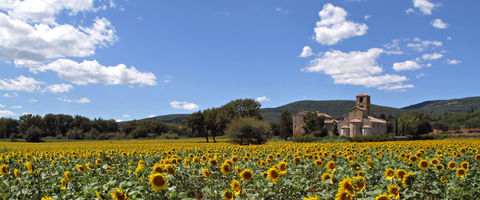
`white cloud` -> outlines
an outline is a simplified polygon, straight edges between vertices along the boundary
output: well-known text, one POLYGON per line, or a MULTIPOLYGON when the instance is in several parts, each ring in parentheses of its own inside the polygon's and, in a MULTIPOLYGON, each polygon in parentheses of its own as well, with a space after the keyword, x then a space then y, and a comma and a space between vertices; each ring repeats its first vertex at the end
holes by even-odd
POLYGON ((87 98, 85 97, 78 99, 69 99, 65 97, 61 97, 63 98, 57 98, 58 101, 66 102, 67 103, 78 103, 83 104, 92 102, 87 98))
POLYGON ((440 41, 433 41, 423 40, 423 41, 419 38, 414 38, 413 41, 415 42, 411 43, 409 43, 406 45, 416 51, 420 52, 424 51, 428 49, 433 49, 436 47, 444 46, 442 45, 444 44, 440 41))
POLYGON ((408 14, 415 12, 414 11, 414 9, 413 8, 409 8, 405 11, 407 15, 408 14))
POLYGON ((34 103, 38 102, 38 100, 33 98, 30 98, 29 101, 30 103, 34 103))
POLYGON ((376 60, 385 50, 378 48, 372 48, 367 51, 363 52, 362 51, 342 52, 338 50, 333 50, 325 53, 322 57, 312 60, 310 66, 302 69, 302 71, 311 72, 323 72, 333 78, 335 84, 341 84, 362 85, 366 87, 374 87, 378 89, 387 89, 393 87, 390 85, 395 84, 397 88, 401 86, 406 86, 402 83, 408 80, 407 77, 393 74, 381 74, 383 69, 377 64, 376 60))
POLYGON ((131 116, 129 114, 125 114, 121 116, 124 118, 129 118, 131 116))
POLYGON ((153 73, 145 72, 140 72, 134 67, 127 68, 123 63, 115 66, 104 66, 100 64, 95 60, 89 61, 85 59, 82 63, 78 63, 72 60, 66 59, 59 59, 43 66, 29 68, 33 72, 44 72, 48 70, 53 71, 58 73, 58 76, 75 84, 80 85, 85 85, 91 83, 104 83, 107 85, 130 84, 131 85, 138 84, 141 86, 153 86, 157 84, 155 75, 153 73))
POLYGON ((63 84, 56 84, 50 85, 43 89, 42 92, 47 92, 55 94, 58 93, 62 93, 69 92, 72 88, 73 90, 73 86, 69 84, 65 84, 61 83, 63 84))
POLYGON ((417 79, 422 77, 426 75, 423 73, 421 73, 416 76, 417 79))
POLYGON ((289 11, 285 10, 281 8, 275 8, 275 12, 276 11, 283 14, 289 14, 289 11))
POLYGON ((432 20, 431 23, 433 27, 440 29, 444 29, 448 28, 449 24, 448 24, 444 22, 440 19, 434 19, 436 20, 432 20))
POLYGON ((123 122, 125 120, 119 119, 114 120, 117 122, 123 122))
POLYGON ((9 61, 12 60, 18 66, 27 66, 38 65, 51 59, 63 57, 83 57, 93 55, 97 46, 106 46, 116 41, 115 30, 109 21, 104 18, 97 18, 91 27, 75 27, 69 24, 59 25, 36 24, 32 25, 22 20, 13 18, 1 12, 0 13, 0 31, 0 48, 0 59, 9 61))
POLYGON ((2 104, 0 104, 0 108, 4 108, 5 106, 2 104))
POLYGON ((460 60, 452 59, 448 59, 445 61, 449 64, 456 65, 456 64, 460 64, 462 62, 460 60))
POLYGON ((155 115, 150 115, 147 117, 151 118, 155 117, 155 115))
POLYGON ((311 47, 307 46, 304 46, 300 55, 298 56, 301 57, 308 57, 313 55, 311 47))
POLYGON ((261 96, 263 97, 258 97, 257 96, 256 101, 261 103, 262 102, 266 102, 270 101, 270 98, 265 97, 267 96, 261 96))
POLYGON ((55 15, 59 14, 63 10, 70 10, 69 15, 74 15, 79 12, 84 11, 94 11, 93 0, 22 0, 3 0, 0 3, 0 9, 6 11, 8 15, 15 19, 19 19, 25 21, 34 22, 38 22, 50 24, 56 24, 55 15))
POLYGON ((0 117, 10 117, 15 116, 17 115, 13 112, 8 110, 0 110, 0 117))
MULTIPOLYGON (((418 9, 424 14, 427 15, 431 15, 434 8, 438 6, 433 3, 429 2, 429 0, 413 0, 413 6, 418 9)), ((409 12, 407 9, 407 13, 409 12)))
POLYGON ((423 54, 422 57, 424 60, 434 60, 439 59, 443 57, 443 54, 438 53, 434 53, 432 54, 423 54))
POLYGON ((165 76, 164 75, 163 83, 167 84, 171 82, 172 81, 172 77, 169 75, 165 76))
POLYGON ((200 107, 199 106, 193 103, 185 102, 176 101, 172 101, 171 103, 170 101, 170 106, 173 108, 177 109, 192 110, 196 110, 200 107))
POLYGON ((324 5, 323 9, 319 13, 321 20, 316 23, 315 32, 315 37, 316 41, 322 44, 327 45, 333 45, 337 43, 341 40, 356 36, 360 36, 365 34, 368 28, 367 24, 361 24, 346 20, 347 12, 343 8, 334 6, 329 3, 324 5))
POLYGON ((13 105, 15 106, 11 106, 10 109, 20 109, 23 107, 19 105, 13 105))
MULTIPOLYGON (((19 91, 32 92, 40 89, 40 85, 46 84, 44 82, 38 81, 33 78, 21 75, 13 79, 0 79, 0 90, 15 91, 19 91)), ((8 92, 5 96, 4 94, 5 97, 10 97, 9 96, 8 92)))
POLYGON ((411 60, 406 60, 408 61, 398 63, 394 63, 393 65, 393 69, 396 71, 414 70, 419 69, 422 67, 417 63, 416 62, 411 60))
POLYGON ((6 98, 12 97, 16 97, 19 95, 15 92, 11 92, 13 93, 6 93, 2 96, 4 97, 8 97, 6 98))
POLYGON ((377 89, 391 91, 406 91, 406 88, 412 88, 415 86, 411 84, 404 85, 402 84, 388 84, 386 85, 381 86, 377 89))
POLYGON ((370 15, 365 15, 364 18, 366 21, 370 18, 370 15))

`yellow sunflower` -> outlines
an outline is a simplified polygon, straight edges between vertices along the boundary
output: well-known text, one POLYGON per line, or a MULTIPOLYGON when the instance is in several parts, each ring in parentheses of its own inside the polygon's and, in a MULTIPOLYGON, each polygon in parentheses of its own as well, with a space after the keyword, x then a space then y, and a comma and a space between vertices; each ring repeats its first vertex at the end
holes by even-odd
POLYGON ((425 170, 429 168, 429 162, 427 160, 423 160, 423 159, 418 163, 418 167, 423 170, 425 170))
POLYGON ((277 166, 280 172, 281 175, 282 173, 282 175, 287 173, 288 168, 286 163, 284 162, 280 162, 277 166))
POLYGON ((346 191, 342 191, 344 190, 340 191, 336 194, 336 196, 335 200, 352 200, 353 198, 351 194, 346 191))
POLYGON ((4 176, 8 174, 8 166, 4 164, 3 164, 1 165, 0 166, 0 175, 4 176))
POLYGON ((440 179, 442 183, 448 183, 448 179, 444 176, 443 175, 440 179))
POLYGON ((480 161, 480 154, 476 154, 475 156, 475 160, 478 161, 480 161))
POLYGON ((42 200, 52 200, 52 197, 48 196, 45 196, 40 199, 42 200))
POLYGON ((319 200, 317 195, 315 196, 311 195, 313 196, 308 195, 307 197, 304 197, 304 200, 319 200))
POLYGON ((232 191, 227 190, 225 191, 224 191, 223 195, 225 200, 230 200, 234 199, 234 195, 232 191))
POLYGON ((14 169, 14 175, 16 178, 20 178, 21 176, 21 174, 19 170, 18 169, 14 169))
POLYGON ((230 164, 226 162, 224 162, 221 166, 221 172, 225 175, 227 175, 231 173, 232 169, 230 164))
POLYGON ((352 181, 352 179, 348 177, 344 178, 339 184, 339 191, 343 191, 341 190, 348 192, 350 194, 355 195, 356 192, 355 191, 352 181))
POLYGON ((352 178, 352 180, 353 186, 356 191, 360 191, 360 192, 364 190, 366 186, 366 181, 364 177, 360 176, 356 176, 352 178))
POLYGON ((95 161, 95 164, 98 165, 102 165, 102 160, 99 158, 98 157, 95 161))
POLYGON ((75 168, 80 172, 83 174, 84 174, 86 170, 84 166, 80 165, 76 165, 75 168))
POLYGON ((390 196, 389 198, 388 194, 384 193, 385 194, 382 194, 376 197, 375 200, 390 200, 390 196))
POLYGON ((171 175, 175 174, 176 170, 175 169, 172 165, 168 164, 165 166, 166 173, 167 171, 167 174, 171 175))
POLYGON ((452 162, 449 162, 447 166, 448 166, 449 169, 454 170, 456 169, 456 162, 454 161, 450 161, 452 162))
POLYGON ((239 174, 241 179, 243 180, 241 181, 250 181, 253 177, 253 172, 251 170, 247 169, 244 170, 239 174))
POLYGON ((321 160, 315 160, 314 162, 315 166, 320 167, 318 168, 322 167, 323 163, 321 160))
POLYGON ((405 174, 403 179, 402 181, 402 185, 405 187, 411 187, 415 180, 415 173, 411 172, 410 172, 406 174, 405 174))
POLYGON ((230 186, 231 188, 235 193, 235 195, 241 194, 240 193, 242 188, 240 182, 235 179, 234 178, 231 182, 230 186))
POLYGON ((456 170, 456 175, 461 178, 465 178, 467 171, 467 170, 461 167, 456 170))
POLYGON ((164 171, 163 166, 160 164, 159 163, 155 163, 153 167, 152 168, 152 172, 155 173, 163 173, 164 171))
POLYGON ((384 173, 386 179, 388 180, 392 180, 395 176, 395 171, 391 168, 387 168, 384 173))
POLYGON ((202 174, 206 179, 210 179, 211 175, 210 171, 206 168, 202 169, 202 174))
POLYGON ((168 183, 167 179, 160 173, 154 173, 150 175, 149 180, 150 183, 153 190, 158 191, 160 191, 166 188, 168 183))
POLYGON ((469 170, 469 162, 467 161, 465 161, 461 163, 461 167, 467 171, 469 170))
POLYGON ((395 172, 396 175, 399 181, 402 181, 404 176, 408 173, 404 170, 402 169, 397 169, 395 172))
POLYGON ((430 163, 433 165, 438 165, 440 161, 439 160, 438 158, 434 158, 430 160, 430 163))
POLYGON ((72 181, 73 177, 70 171, 65 171, 64 174, 66 180, 68 181, 72 181))
POLYGON ((267 173, 268 173, 268 176, 267 176, 270 180, 272 182, 277 182, 280 177, 280 173, 278 172, 276 168, 273 167, 269 169, 267 173))
POLYGON ((324 173, 323 173, 321 177, 322 181, 330 180, 330 184, 333 184, 333 174, 327 173, 328 172, 324 173))
POLYGON ((336 165, 334 161, 330 161, 326 164, 326 168, 329 172, 330 171, 334 172, 336 169, 336 165))
POLYGON ((61 185, 61 190, 66 190, 67 182, 63 177, 62 179, 61 177, 60 182, 62 186, 61 185))
POLYGON ((126 194, 121 191, 121 190, 117 188, 114 190, 115 191, 111 193, 112 198, 115 200, 129 200, 129 199, 126 195, 126 194))
POLYGON ((33 173, 33 167, 31 163, 32 162, 27 161, 26 163, 25 161, 25 165, 27 168, 27 170, 29 174, 33 173))
POLYGON ((388 188, 388 193, 393 196, 397 199, 401 198, 400 197, 400 190, 398 186, 396 185, 389 185, 388 188))

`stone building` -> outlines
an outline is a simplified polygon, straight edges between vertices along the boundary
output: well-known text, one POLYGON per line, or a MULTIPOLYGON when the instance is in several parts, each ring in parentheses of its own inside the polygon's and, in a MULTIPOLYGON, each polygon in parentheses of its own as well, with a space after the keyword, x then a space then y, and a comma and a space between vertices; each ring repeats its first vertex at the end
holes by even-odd
MULTIPOLYGON (((365 94, 360 94, 356 96, 356 103, 355 107, 351 108, 348 113, 344 115, 343 119, 339 121, 335 119, 331 116, 327 114, 316 111, 317 115, 322 115, 325 119, 325 126, 328 132, 329 137, 333 135, 334 126, 337 126, 337 129, 340 136, 351 137, 359 135, 369 135, 387 133, 387 123, 385 120, 376 118, 370 115, 370 96, 365 94)), ((305 133, 303 126, 304 126, 303 117, 310 111, 301 111, 294 114, 293 117, 293 137, 299 136, 305 133)))
POLYGON ((349 111, 348 115, 345 115, 342 120, 337 123, 337 127, 340 136, 353 137, 359 135, 369 135, 387 133, 387 123, 385 120, 376 118, 370 115, 370 96, 365 94, 361 94, 356 96, 356 105, 349 111))
MULTIPOLYGON (((303 117, 310 111, 303 111, 293 114, 293 137, 296 137, 301 135, 305 133, 305 131, 303 128, 304 124, 303 117)), ((329 136, 333 136, 333 131, 334 127, 338 121, 336 120, 331 116, 325 113, 323 113, 316 111, 317 115, 325 117, 324 118, 324 122, 326 130, 327 129, 329 136)))

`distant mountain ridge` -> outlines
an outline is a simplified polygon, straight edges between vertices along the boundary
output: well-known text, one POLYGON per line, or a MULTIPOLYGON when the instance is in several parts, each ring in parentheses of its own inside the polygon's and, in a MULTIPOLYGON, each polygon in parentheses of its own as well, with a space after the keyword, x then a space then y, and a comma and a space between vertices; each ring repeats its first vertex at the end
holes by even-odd
MULTIPOLYGON (((451 113, 466 112, 472 110, 476 111, 480 109, 480 97, 466 97, 466 98, 443 100, 439 100, 427 101, 401 108, 396 108, 371 104, 371 115, 375 116, 381 114, 397 116, 405 112, 416 110, 432 114, 439 114, 447 112, 451 113)), ((335 118, 340 118, 350 110, 355 105, 355 101, 349 100, 336 100, 318 101, 307 100, 303 101, 298 101, 274 108, 264 108, 260 109, 260 112, 265 121, 278 121, 282 112, 287 109, 292 114, 302 110, 311 111, 318 111, 329 114, 335 118)), ((157 116, 149 119, 157 120, 168 123, 177 123, 187 118, 188 114, 171 114, 169 115, 157 116)))

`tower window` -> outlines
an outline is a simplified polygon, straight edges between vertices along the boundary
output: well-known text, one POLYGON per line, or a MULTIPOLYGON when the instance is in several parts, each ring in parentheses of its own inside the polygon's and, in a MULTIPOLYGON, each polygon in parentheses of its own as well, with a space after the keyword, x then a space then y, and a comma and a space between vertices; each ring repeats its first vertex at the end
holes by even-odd
POLYGON ((363 97, 360 97, 359 100, 360 103, 363 103, 363 97))

